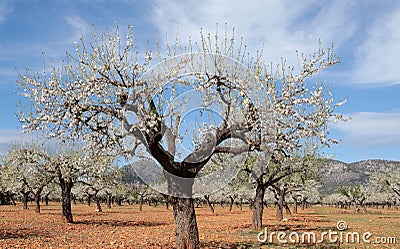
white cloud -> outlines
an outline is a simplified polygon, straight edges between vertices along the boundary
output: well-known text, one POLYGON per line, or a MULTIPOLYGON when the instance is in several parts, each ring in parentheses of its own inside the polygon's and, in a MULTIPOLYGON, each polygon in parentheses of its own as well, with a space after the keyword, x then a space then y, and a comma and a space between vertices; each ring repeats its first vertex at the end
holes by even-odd
POLYGON ((343 143, 360 148, 371 147, 400 146, 400 110, 395 110, 397 111, 384 113, 372 112, 359 112, 351 115, 352 120, 335 125, 334 128, 344 133, 343 143))
POLYGON ((159 0, 153 7, 153 13, 152 18, 153 22, 162 35, 168 32, 171 39, 175 36, 175 31, 179 32, 182 40, 190 35, 194 40, 198 40, 201 27, 211 34, 215 32, 216 23, 220 24, 220 32, 226 22, 230 28, 235 27, 237 38, 243 35, 245 43, 250 47, 251 52, 264 48, 264 56, 266 61, 280 62, 282 56, 291 64, 297 65, 296 51, 308 53, 314 52, 318 47, 318 39, 321 39, 325 46, 329 46, 332 41, 339 47, 353 34, 356 24, 353 20, 353 16, 349 14, 354 6, 347 1, 331 1, 322 3, 318 0, 298 1, 234 1, 228 0, 214 1, 210 0, 198 1, 159 0))
POLYGON ((357 83, 366 84, 380 84, 389 85, 400 84, 400 72, 399 68, 400 48, 400 5, 398 8, 391 11, 386 12, 385 15, 378 19, 373 24, 367 31, 368 35, 363 43, 355 53, 355 70, 353 76, 353 81, 357 83))
POLYGON ((349 1, 345 0, 331 1, 320 1, 316 0, 294 1, 287 0, 277 1, 252 1, 226 0, 214 1, 210 0, 198 1, 158 0, 153 5, 152 20, 162 37, 167 31, 172 41, 177 30, 184 41, 190 35, 194 40, 198 40, 200 27, 211 33, 215 32, 216 23, 220 24, 220 34, 225 23, 236 28, 237 38, 243 36, 253 55, 256 50, 264 48, 264 61, 280 62, 281 57, 285 57, 290 65, 297 65, 296 50, 308 54, 314 52, 317 48, 319 38, 325 46, 329 46, 332 41, 335 45, 336 51, 345 64, 343 70, 335 72, 335 76, 339 76, 347 82, 358 84, 382 86, 400 84, 400 70, 398 70, 398 58, 400 58, 400 5, 393 2, 389 2, 373 0, 365 1, 349 1))
POLYGON ((72 27, 74 31, 73 30, 72 38, 74 41, 79 39, 90 30, 89 29, 90 26, 84 19, 77 15, 72 15, 74 16, 67 16, 66 19, 67 23, 72 27))
POLYGON ((7 16, 8 15, 13 12, 14 9, 12 5, 12 1, 5 0, 1 0, 3 1, 0 1, 0 24, 5 21, 5 20, 7 16))

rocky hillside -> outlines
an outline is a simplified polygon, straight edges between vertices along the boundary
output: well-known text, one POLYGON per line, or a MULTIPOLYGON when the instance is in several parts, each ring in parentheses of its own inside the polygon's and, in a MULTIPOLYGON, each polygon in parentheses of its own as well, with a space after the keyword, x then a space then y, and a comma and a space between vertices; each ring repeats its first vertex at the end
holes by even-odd
POLYGON ((370 175, 376 172, 389 174, 395 170, 400 168, 400 161, 378 160, 366 160, 357 162, 349 163, 345 163, 340 161, 334 160, 328 160, 322 161, 323 165, 321 175, 321 179, 323 186, 320 190, 322 195, 326 195, 338 192, 338 187, 343 186, 356 185, 365 183, 370 175))

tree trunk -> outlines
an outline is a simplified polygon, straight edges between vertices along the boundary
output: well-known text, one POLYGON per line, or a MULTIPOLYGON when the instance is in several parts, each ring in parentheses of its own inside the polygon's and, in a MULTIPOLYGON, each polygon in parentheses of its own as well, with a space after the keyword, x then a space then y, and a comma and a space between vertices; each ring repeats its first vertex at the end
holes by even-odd
POLYGON ((40 213, 40 207, 41 193, 43 188, 40 188, 40 190, 39 188, 35 194, 35 212, 40 213))
POLYGON ((89 194, 88 193, 87 204, 90 208, 91 205, 91 202, 92 196, 93 195, 89 194))
POLYGON ((171 198, 167 195, 163 194, 162 196, 164 197, 166 206, 166 209, 169 209, 170 199, 171 198))
POLYGON ((227 197, 231 200, 230 201, 229 211, 232 211, 232 209, 234 202, 234 198, 230 195, 227 197))
POLYGON ((69 182, 64 180, 63 178, 59 178, 62 192, 62 218, 65 222, 69 223, 73 223, 73 219, 71 205, 71 190, 73 186, 73 182, 69 182))
POLYGON ((197 224, 194 203, 192 196, 192 191, 194 180, 195 174, 193 173, 188 174, 185 178, 177 177, 173 175, 165 173, 164 176, 166 177, 168 185, 168 192, 171 197, 171 202, 173 209, 174 218, 176 226, 176 247, 179 249, 198 249, 200 245, 199 244, 199 237, 197 224))
POLYGON ((44 198, 45 202, 46 207, 49 203, 49 198, 50 192, 46 194, 44 198))
POLYGON ((205 196, 204 194, 204 197, 207 203, 210 208, 210 209, 212 212, 213 214, 215 211, 215 210, 210 200, 210 196, 206 194, 205 196))
POLYGON ((9 205, 11 204, 11 200, 10 196, 6 193, 4 193, 0 192, 0 205, 9 205))
POLYGON ((29 193, 31 192, 21 192, 22 195, 23 209, 28 209, 29 193))
POLYGON ((176 225, 176 240, 177 248, 182 249, 192 249, 199 248, 199 238, 196 217, 193 200, 194 199, 190 198, 172 197, 172 202, 174 217, 176 225))
POLYGON ((262 178, 259 178, 256 183, 256 191, 255 198, 253 204, 254 209, 253 210, 252 224, 252 228, 258 230, 262 228, 262 224, 263 210, 264 206, 263 205, 264 201, 265 187, 262 181, 262 178))
POLYGON ((303 197, 302 200, 302 210, 305 210, 307 204, 307 200, 308 198, 303 197))
POLYGON ((291 210, 290 209, 287 203, 285 202, 284 201, 284 206, 286 214, 290 216, 292 216, 291 210))
POLYGON ((98 212, 102 212, 101 203, 101 201, 98 195, 99 190, 93 189, 94 190, 94 194, 92 196, 96 204, 97 209, 95 210, 98 212))
POLYGON ((107 196, 107 208, 113 208, 111 206, 112 200, 112 196, 113 195, 109 194, 107 196))
POLYGON ((278 193, 279 194, 279 198, 277 204, 276 215, 276 219, 279 221, 281 221, 283 218, 284 199, 285 191, 281 189, 280 189, 278 193))
POLYGON ((98 197, 96 197, 96 202, 97 210, 98 212, 102 212, 101 203, 100 202, 100 198, 98 197))
POLYGON ((279 202, 281 201, 278 201, 276 207, 276 218, 279 222, 280 221, 283 219, 283 212, 282 207, 279 202))
POLYGON ((297 197, 294 196, 292 197, 294 202, 294 206, 293 210, 294 214, 297 214, 298 212, 298 208, 297 197))
POLYGON ((142 211, 143 203, 143 197, 144 199, 143 195, 140 195, 139 209, 139 211, 142 211))

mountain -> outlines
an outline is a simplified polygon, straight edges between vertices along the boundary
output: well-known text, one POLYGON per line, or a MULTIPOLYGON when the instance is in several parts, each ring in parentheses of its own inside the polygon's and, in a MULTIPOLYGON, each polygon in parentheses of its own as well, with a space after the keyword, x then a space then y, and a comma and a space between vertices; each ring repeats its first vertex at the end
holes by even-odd
POLYGON ((121 169, 123 172, 122 182, 125 183, 142 184, 146 183, 151 185, 155 184, 164 178, 163 171, 161 167, 153 161, 147 160, 140 160, 124 166, 121 169))
POLYGON ((337 193, 340 186, 358 185, 366 183, 370 175, 374 173, 380 173, 389 174, 395 170, 400 169, 400 161, 380 160, 365 160, 357 162, 347 163, 336 160, 328 159, 321 161, 322 165, 321 174, 321 182, 323 183, 323 187, 320 190, 322 196, 328 195, 333 193, 337 193))

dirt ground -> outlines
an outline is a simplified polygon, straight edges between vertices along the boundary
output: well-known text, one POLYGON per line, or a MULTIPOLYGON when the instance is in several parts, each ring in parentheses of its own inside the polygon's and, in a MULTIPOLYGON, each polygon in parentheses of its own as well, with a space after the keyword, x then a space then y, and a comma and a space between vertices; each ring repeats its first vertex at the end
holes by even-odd
MULTIPOLYGON (((74 224, 64 224, 60 218, 61 208, 59 203, 52 203, 47 206, 42 206, 42 214, 34 213, 34 207, 30 206, 30 210, 22 210, 22 205, 14 206, 0 206, 0 248, 175 248, 175 228, 172 211, 163 206, 153 207, 145 206, 141 212, 136 205, 116 206, 110 209, 104 208, 103 212, 95 212, 96 207, 82 204, 73 205, 74 224)), ((373 211, 369 214, 355 214, 328 207, 313 207, 279 222, 274 219, 275 210, 271 208, 266 209, 263 222, 268 227, 268 231, 323 231, 336 228, 337 220, 346 220, 350 228, 362 231, 368 228, 377 236, 399 236, 397 247, 393 244, 367 245, 340 245, 336 243, 324 244, 299 244, 283 245, 276 242, 262 244, 257 241, 258 232, 250 229, 252 212, 245 206, 242 211, 236 206, 231 212, 225 207, 216 206, 216 210, 214 214, 206 207, 196 209, 200 239, 202 248, 334 248, 345 247, 352 248, 400 248, 400 211, 390 210, 386 211, 378 210, 373 211)))

